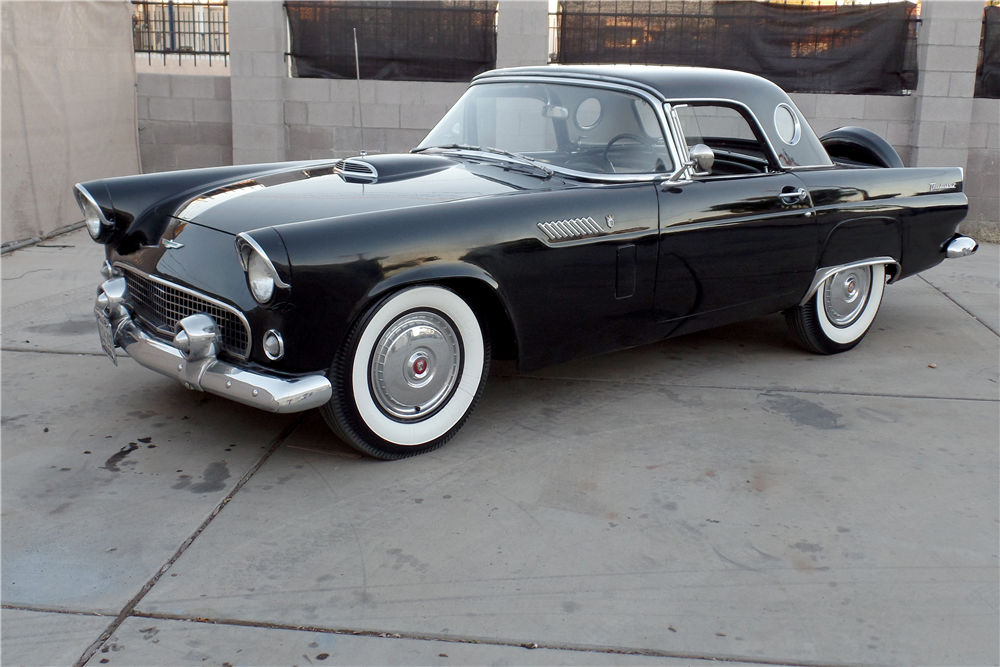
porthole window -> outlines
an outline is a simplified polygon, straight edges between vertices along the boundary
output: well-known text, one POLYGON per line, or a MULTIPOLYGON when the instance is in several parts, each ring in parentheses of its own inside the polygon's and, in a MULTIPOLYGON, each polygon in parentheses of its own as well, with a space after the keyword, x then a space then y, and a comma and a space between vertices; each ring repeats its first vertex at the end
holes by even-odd
POLYGON ((789 145, 794 145, 799 141, 801 134, 801 126, 795 113, 789 105, 783 103, 777 106, 774 113, 774 123, 777 134, 782 141, 789 145))
POLYGON ((599 100, 594 97, 589 97, 581 102, 576 111, 574 119, 577 126, 580 130, 589 130, 596 126, 601 119, 602 113, 602 106, 599 100))

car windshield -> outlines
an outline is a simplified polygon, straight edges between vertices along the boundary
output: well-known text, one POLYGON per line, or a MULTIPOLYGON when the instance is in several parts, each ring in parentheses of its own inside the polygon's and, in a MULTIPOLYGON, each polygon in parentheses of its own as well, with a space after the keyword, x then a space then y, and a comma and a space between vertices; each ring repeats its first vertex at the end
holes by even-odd
POLYGON ((531 83, 491 83, 472 86, 421 143, 416 150, 426 150, 434 148, 483 150, 496 149, 513 153, 558 167, 596 174, 673 172, 673 163, 665 144, 663 131, 653 107, 643 98, 630 94, 593 87, 535 82, 531 83))

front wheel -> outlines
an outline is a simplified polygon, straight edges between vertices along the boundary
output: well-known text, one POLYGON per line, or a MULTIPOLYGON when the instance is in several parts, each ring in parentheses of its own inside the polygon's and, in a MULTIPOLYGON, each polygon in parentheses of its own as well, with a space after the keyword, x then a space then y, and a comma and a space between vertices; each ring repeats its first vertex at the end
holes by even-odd
POLYGON ((803 305, 788 309, 784 314, 794 339, 805 349, 822 354, 833 354, 851 349, 859 343, 870 329, 882 300, 885 283, 885 267, 880 264, 846 269, 835 274, 821 284, 814 295, 803 305))
POLYGON ((464 423, 481 396, 489 370, 490 346, 488 331, 468 304, 455 292, 439 286, 417 286, 400 291, 369 308, 353 327, 331 371, 334 395, 321 411, 328 425, 346 442, 364 453, 383 459, 399 459, 436 449, 448 441, 464 423))

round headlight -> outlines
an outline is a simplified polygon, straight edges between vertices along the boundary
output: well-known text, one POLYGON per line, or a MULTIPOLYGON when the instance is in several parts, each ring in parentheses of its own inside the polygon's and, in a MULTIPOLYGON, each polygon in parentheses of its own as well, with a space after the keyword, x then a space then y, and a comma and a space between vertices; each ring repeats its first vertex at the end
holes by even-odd
POLYGON ((100 236, 102 229, 102 224, 100 212, 97 209, 89 200, 82 198, 81 207, 83 211, 87 228, 92 238, 96 239, 100 236))
POLYGON ((254 297, 258 302, 263 304, 269 302, 273 296, 275 284, 275 277, 271 272, 268 262, 256 251, 252 251, 248 260, 247 273, 250 286, 254 297))

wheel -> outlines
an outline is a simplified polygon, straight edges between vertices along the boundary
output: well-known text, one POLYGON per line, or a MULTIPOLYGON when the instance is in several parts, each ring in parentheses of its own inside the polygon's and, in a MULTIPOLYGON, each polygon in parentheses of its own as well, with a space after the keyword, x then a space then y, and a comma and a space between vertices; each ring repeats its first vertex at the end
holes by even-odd
MULTIPOLYGON (((611 166, 612 173, 628 173, 626 172, 619 172, 610 158, 609 153, 614 145, 618 142, 626 139, 630 140, 639 145, 648 156, 651 162, 655 155, 653 150, 649 143, 637 135, 630 133, 623 133, 615 136, 607 143, 602 156, 604 162, 611 166)), ((636 159, 635 156, 628 156, 634 158, 636 163, 640 163, 640 159, 636 159)))
POLYGON ((480 398, 488 375, 490 356, 488 329, 464 300, 454 292, 441 286, 416 286, 399 291, 370 307, 352 328, 331 369, 332 398, 320 411, 332 430, 346 442, 364 453, 383 459, 400 459, 436 449, 444 444, 461 428, 480 398))
POLYGON ((820 354, 833 354, 852 349, 863 339, 875 318, 882 299, 885 283, 885 268, 882 264, 842 270, 825 280, 806 304, 788 310, 784 313, 793 337, 804 348, 820 354))

